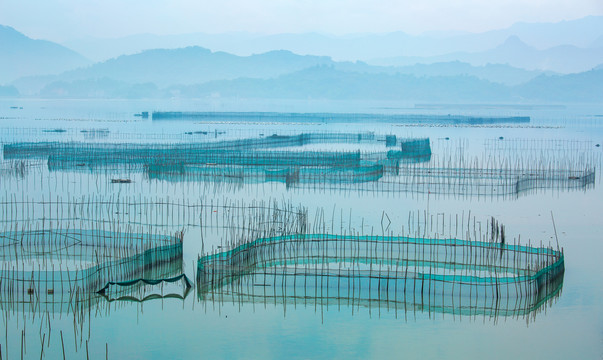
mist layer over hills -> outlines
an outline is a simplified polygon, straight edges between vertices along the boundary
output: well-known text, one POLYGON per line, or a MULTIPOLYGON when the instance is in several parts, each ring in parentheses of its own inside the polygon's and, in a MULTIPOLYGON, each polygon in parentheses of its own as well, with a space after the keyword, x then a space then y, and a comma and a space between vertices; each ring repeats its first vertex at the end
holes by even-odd
POLYGON ((573 45, 561 45, 541 50, 537 49, 526 44, 518 36, 511 36, 498 46, 489 50, 471 53, 467 52, 460 52, 428 57, 416 57, 406 56, 374 60, 373 63, 383 65, 405 65, 419 63, 447 62, 456 60, 466 62, 476 66, 490 64, 506 64, 516 67, 530 70, 551 71, 563 73, 571 73, 587 71, 602 63, 603 55, 603 47, 580 48, 573 45))
POLYGON ((603 69, 573 75, 553 76, 542 75, 522 85, 508 86, 469 76, 444 76, 422 77, 400 74, 374 74, 342 71, 330 66, 318 66, 270 79, 242 78, 231 80, 218 80, 189 85, 176 85, 160 88, 153 83, 143 83, 131 84, 106 77, 94 79, 78 80, 69 82, 57 81, 45 86, 40 92, 41 97, 54 98, 169 98, 173 97, 192 98, 223 96, 227 97, 303 99, 308 98, 436 101, 515 102, 535 101, 572 102, 600 102, 603 91, 603 69))
POLYGON ((9 82, 21 77, 30 75, 49 74, 58 74, 67 70, 87 65, 92 62, 74 51, 55 43, 48 41, 31 39, 10 27, 0 25, 0 49, 2 55, 0 57, 0 84, 9 82))
MULTIPOLYGON (((231 96, 261 98, 386 99, 428 101, 522 102, 539 101, 566 102, 603 102, 603 84, 603 17, 589 17, 580 20, 551 24, 517 24, 508 29, 479 34, 467 34, 444 37, 440 34, 431 34, 415 37, 401 33, 331 37, 315 34, 307 34, 255 37, 249 34, 160 36, 145 35, 138 48, 165 44, 169 48, 154 48, 93 63, 74 51, 49 41, 31 39, 9 27, 0 27, 0 39, 11 51, 0 57, 3 71, 0 75, 0 97, 26 96, 56 98, 145 98, 231 96), (222 47, 235 46, 239 40, 238 53, 264 48, 270 51, 257 54, 238 55, 223 51, 213 51, 200 46, 173 47, 181 44, 186 45, 202 39, 209 43, 223 41, 222 47), (300 55, 288 50, 278 50, 280 45, 306 54, 324 50, 321 55, 300 55), (413 51, 415 55, 388 56, 413 51), (334 60, 333 56, 339 59, 349 57, 354 61, 334 60), (436 44, 447 44, 438 50, 436 44), (541 42, 539 48, 530 44, 541 42), (519 36, 529 39, 530 45, 519 36)), ((136 50, 128 39, 103 40, 105 55, 118 48, 125 53, 136 50)), ((85 50, 87 56, 98 59, 100 54, 92 54, 80 41, 79 50, 85 50)), ((94 44, 96 40, 89 39, 86 44, 94 44)))
POLYGON ((314 33, 266 35, 242 32, 221 34, 209 34, 199 33, 176 35, 164 35, 142 34, 110 39, 94 38, 83 38, 67 41, 62 44, 95 61, 103 61, 117 56, 137 53, 145 50, 158 48, 171 49, 197 45, 217 51, 222 51, 242 56, 284 49, 299 54, 319 55, 328 56, 338 61, 351 61, 360 60, 371 63, 376 59, 399 57, 415 57, 426 58, 461 52, 473 53, 487 51, 505 42, 509 37, 516 36, 532 48, 540 50, 566 45, 582 48, 601 47, 603 40, 603 16, 590 16, 581 19, 556 23, 517 23, 509 28, 478 33, 447 33, 443 32, 412 35, 401 32, 381 34, 351 34, 342 36, 314 33))

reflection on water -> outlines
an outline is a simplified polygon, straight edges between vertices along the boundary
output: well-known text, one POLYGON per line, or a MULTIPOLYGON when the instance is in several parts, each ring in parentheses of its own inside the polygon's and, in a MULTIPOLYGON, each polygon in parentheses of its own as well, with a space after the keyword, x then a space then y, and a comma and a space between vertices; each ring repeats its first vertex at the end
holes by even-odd
MULTIPOLYGON (((142 302, 155 299, 161 299, 174 298, 184 300, 188 294, 191 288, 190 280, 184 274, 169 278, 157 276, 151 277, 146 276, 138 279, 122 281, 109 281, 104 287, 96 292, 105 297, 109 302, 114 301, 129 301, 142 302)), ((166 259, 167 264, 174 265, 174 262, 166 259)), ((176 269, 180 270, 181 265, 176 269)), ((179 260, 181 261, 181 255, 179 260)))
MULTIPOLYGON (((482 315, 495 319, 499 316, 535 316, 540 307, 559 296, 563 281, 564 265, 563 253, 550 247, 537 247, 505 243, 504 227, 494 223, 482 237, 491 241, 425 238, 405 236, 340 235, 301 233, 252 239, 237 235, 238 242, 226 250, 220 249, 199 259, 197 266, 197 293, 200 301, 216 303, 271 303, 322 306, 383 307, 398 312, 418 311, 446 313, 471 316, 482 315)), ((320 224, 304 226, 321 228, 320 224)))
MULTIPOLYGON (((127 174, 127 177, 112 177, 110 183, 131 183, 137 174, 142 182, 154 184, 168 181, 176 184, 212 184, 231 185, 214 191, 226 192, 234 187, 242 188, 247 184, 283 183, 286 189, 304 189, 308 191, 351 191, 376 193, 406 194, 411 193, 476 197, 515 197, 542 191, 587 190, 594 185, 598 158, 572 154, 561 156, 558 152, 548 150, 536 158, 524 151, 526 143, 513 143, 513 156, 509 156, 509 145, 486 143, 489 155, 480 160, 445 152, 434 158, 429 139, 400 139, 393 135, 377 136, 373 133, 306 133, 297 135, 280 135, 232 140, 152 144, 56 142, 27 142, 4 144, 5 174, 18 174, 21 178, 25 176, 25 169, 45 159, 51 177, 53 172, 63 172, 72 176, 89 176, 85 183, 98 182, 98 177, 127 174), (363 145, 363 150, 335 150, 340 145, 363 145), (376 145, 390 150, 375 150, 376 145), (319 144, 325 148, 311 148, 319 144)), ((553 143, 557 148, 565 143, 553 143)), ((575 141, 567 144, 575 147, 575 141)))
POLYGON ((0 250, 0 259, 2 260, 0 298, 5 307, 15 306, 36 308, 42 305, 50 312, 56 307, 68 309, 72 304, 89 299, 106 284, 114 282, 127 282, 140 279, 153 280, 169 278, 182 272, 182 233, 175 236, 158 236, 148 233, 141 233, 106 231, 98 229, 46 229, 37 230, 19 230, 0 234, 3 244, 0 250))
MULTIPOLYGON (((272 312, 286 314, 281 321, 304 325, 292 311, 303 317, 333 309, 352 309, 334 316, 335 322, 352 324, 361 310, 374 311, 419 330, 435 326, 420 320, 433 314, 451 316, 453 320, 480 319, 503 328, 526 322, 532 329, 549 320, 542 312, 568 299, 560 293, 573 285, 569 270, 577 268, 576 259, 555 239, 544 236, 535 243, 497 223, 499 203, 509 207, 527 197, 535 202, 532 208, 518 209, 518 215, 534 210, 544 195, 596 193, 595 186, 601 158, 591 141, 560 139, 553 141, 507 139, 508 135, 494 137, 491 128, 478 128, 490 138, 449 139, 436 125, 479 125, 530 121, 521 116, 503 119, 487 116, 379 116, 378 121, 429 122, 429 131, 401 131, 398 123, 370 133, 360 126, 335 125, 320 131, 299 131, 286 122, 267 128, 262 119, 275 113, 203 113, 204 120, 216 129, 194 127, 191 122, 155 121, 152 126, 177 127, 180 133, 142 134, 133 141, 115 131, 118 126, 45 132, 11 130, 3 134, 0 205, 0 310, 5 328, 0 344, 1 358, 37 357, 64 358, 95 355, 117 358, 127 357, 120 335, 112 335, 123 325, 130 345, 153 337, 158 329, 139 325, 150 319, 162 319, 166 332, 179 328, 183 340, 197 339, 191 349, 213 346, 211 333, 200 337, 198 329, 228 329, 224 322, 233 309, 242 318, 255 312, 256 306, 275 309, 266 311, 264 325, 274 330, 280 327, 272 312)), ((170 354, 178 353, 173 343, 160 344, 170 354)), ((504 221, 514 228, 520 216, 504 221)), ((359 114, 351 120, 364 121, 369 114, 359 114)), ((325 114, 314 114, 304 121, 314 121, 325 114)), ((250 326, 240 319, 234 327, 250 326)), ((350 114, 328 115, 340 119, 350 114)))

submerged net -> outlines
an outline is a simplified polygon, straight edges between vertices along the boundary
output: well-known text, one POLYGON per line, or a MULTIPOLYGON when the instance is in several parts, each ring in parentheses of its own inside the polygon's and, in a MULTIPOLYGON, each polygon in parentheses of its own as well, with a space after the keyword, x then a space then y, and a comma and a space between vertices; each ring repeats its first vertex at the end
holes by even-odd
POLYGON ((175 277, 158 279, 150 279, 142 278, 126 281, 110 281, 101 289, 97 293, 103 296, 109 301, 126 301, 143 302, 149 300, 167 298, 176 298, 183 299, 187 296, 192 285, 190 281, 184 273, 175 277))

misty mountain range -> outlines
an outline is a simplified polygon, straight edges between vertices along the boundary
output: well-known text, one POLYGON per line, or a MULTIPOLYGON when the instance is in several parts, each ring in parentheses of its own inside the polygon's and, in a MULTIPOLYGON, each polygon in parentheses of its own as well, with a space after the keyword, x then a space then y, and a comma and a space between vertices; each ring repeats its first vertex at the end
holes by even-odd
POLYGON ((533 48, 540 50, 566 45, 582 48, 599 48, 603 46, 603 16, 590 16, 577 20, 554 23, 517 23, 507 29, 495 30, 482 33, 468 33, 454 34, 435 32, 418 35, 412 35, 401 32, 382 34, 354 34, 338 36, 315 33, 263 35, 241 32, 221 34, 196 34, 164 35, 142 34, 113 39, 84 38, 65 42, 64 45, 95 61, 102 61, 122 55, 133 54, 145 50, 158 48, 171 49, 192 46, 198 46, 243 56, 284 49, 300 55, 321 55, 330 57, 338 61, 354 61, 359 60, 371 63, 376 59, 399 57, 413 57, 426 58, 461 52, 473 53, 487 51, 505 42, 509 37, 516 36, 533 48))
POLYGON ((498 46, 485 51, 472 53, 466 52, 459 52, 429 57, 398 57, 376 60, 372 62, 380 65, 405 65, 419 63, 425 63, 459 61, 466 62, 476 66, 495 63, 508 65, 525 69, 541 71, 552 71, 562 73, 575 73, 589 70, 601 64, 603 57, 603 47, 580 48, 573 45, 561 45, 550 48, 539 50, 526 44, 518 36, 511 36, 498 46))
POLYGON ((166 98, 238 97, 247 98, 332 99, 411 100, 415 101, 512 102, 548 101, 555 102, 600 102, 603 91, 603 69, 576 74, 551 76, 541 75, 524 84, 513 86, 499 84, 469 76, 444 76, 422 77, 400 74, 374 74, 342 71, 330 66, 318 66, 268 79, 248 78, 239 78, 231 80, 217 80, 199 84, 185 85, 174 85, 162 88, 153 83, 142 83, 132 84, 106 77, 67 82, 59 81, 52 82, 41 90, 39 95, 46 98, 166 98))
POLYGON ((75 48, 96 59, 117 49, 126 53, 137 49, 131 39, 145 39, 137 47, 160 47, 95 62, 64 46, 44 40, 33 40, 9 27, 0 26, 0 39, 2 46, 0 81, 0 96, 34 96, 54 98, 146 98, 228 96, 286 98, 364 99, 399 99, 429 101, 506 101, 514 102, 545 101, 603 102, 603 17, 588 17, 577 21, 552 24, 517 24, 508 29, 478 34, 463 34, 445 38, 440 34, 428 34, 415 37, 401 33, 332 37, 317 34, 279 35, 258 37, 248 34, 205 35, 206 43, 217 42, 213 49, 234 47, 239 40, 238 54, 264 47, 268 52, 243 56, 196 46, 177 47, 199 40, 200 34, 165 36, 144 35, 103 41, 89 40, 87 44, 97 44, 98 54, 89 53, 82 39, 75 48), (293 49, 305 54, 320 50, 323 45, 326 56, 300 55, 288 50, 293 49), (401 53, 410 54, 410 49, 421 56, 394 56, 401 53), (523 38, 540 43, 539 47, 528 45, 523 38), (337 61, 332 58, 354 58, 354 61, 337 61), (438 50, 434 44, 447 44, 438 50))

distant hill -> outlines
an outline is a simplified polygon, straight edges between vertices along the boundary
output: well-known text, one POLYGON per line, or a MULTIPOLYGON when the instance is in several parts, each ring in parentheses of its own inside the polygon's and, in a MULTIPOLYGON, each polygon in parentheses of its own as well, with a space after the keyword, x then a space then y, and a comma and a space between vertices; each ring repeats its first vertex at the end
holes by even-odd
POLYGON ((508 89, 504 86, 468 76, 440 77, 416 77, 411 75, 395 74, 373 74, 341 71, 329 66, 318 66, 282 76, 275 79, 239 79, 227 81, 216 81, 197 85, 172 87, 168 89, 171 96, 194 97, 201 97, 215 95, 234 97, 296 98, 351 99, 385 99, 430 100, 435 101, 448 100, 452 101, 461 100, 465 101, 477 98, 490 99, 508 99, 508 89))
POLYGON ((405 74, 367 73, 343 71, 329 65, 313 67, 274 78, 242 78, 210 81, 205 83, 159 87, 151 83, 128 83, 108 78, 68 81, 56 81, 43 88, 39 95, 43 97, 57 98, 192 98, 221 97, 314 99, 361 99, 442 102, 526 102, 536 101, 569 103, 580 102, 603 103, 600 95, 603 91, 603 70, 592 70, 584 73, 565 75, 541 75, 521 85, 509 86, 488 81, 465 75, 420 77, 405 74))
POLYGON ((232 79, 243 77, 263 78, 274 77, 313 66, 333 64, 332 60, 327 57, 311 56, 300 56, 287 51, 274 51, 258 55, 243 57, 221 52, 212 52, 207 49, 199 47, 188 47, 180 49, 165 49, 149 50, 133 55, 126 55, 87 67, 67 72, 60 76, 60 80, 67 81, 106 78, 118 79, 124 82, 131 83, 152 82, 161 87, 176 84, 195 84, 215 80, 232 79))
POLYGON ((1 86, 0 84, 0 97, 17 97, 20 95, 17 89, 13 86, 1 86))
POLYGON ((201 97, 213 95, 247 97, 266 97, 346 99, 399 99, 419 101, 473 101, 477 102, 492 101, 508 101, 512 102, 535 101, 570 102, 594 102, 603 103, 603 70, 594 70, 578 74, 562 75, 541 75, 524 84, 515 86, 506 86, 479 79, 472 76, 444 76, 422 77, 399 74, 364 74, 340 71, 332 67, 322 67, 308 69, 269 80, 241 79, 229 81, 218 81, 197 85, 172 87, 169 94, 185 97, 201 97))
POLYGON ((32 39, 10 27, 0 25, 0 47, 2 54, 0 58, 0 84, 7 83, 24 76, 33 75, 56 74, 82 66, 88 65, 91 62, 79 54, 65 47, 49 41, 32 39))
MULTIPOLYGON (((550 23, 528 23, 522 22, 516 23, 506 29, 493 30, 482 33, 455 36, 453 41, 458 42, 489 44, 485 49, 490 48, 495 44, 499 44, 510 37, 516 36, 524 41, 531 47, 539 49, 546 49, 564 45, 570 45, 581 48, 589 47, 596 38, 603 36, 603 16, 588 16, 583 18, 573 20, 550 23)), ((480 51, 476 48, 475 50, 464 50, 466 51, 480 51)))
POLYGON ((511 66, 525 69, 543 71, 551 71, 563 73, 572 73, 586 71, 601 63, 603 56, 603 47, 595 48, 581 48, 571 45, 565 45, 539 50, 526 44, 518 36, 510 36, 500 45, 487 51, 471 53, 462 52, 430 57, 399 57, 375 60, 371 63, 378 65, 405 65, 421 63, 447 62, 456 60, 469 63, 476 66, 482 66, 488 64, 507 64, 511 66))
POLYGON ((199 98, 212 96, 267 98, 291 98, 304 99, 309 97, 328 99, 402 99, 444 101, 466 101, 478 99, 495 100, 509 100, 509 92, 506 86, 479 79, 471 76, 454 76, 418 77, 403 74, 363 73, 338 70, 332 65, 323 66, 319 65, 273 78, 240 78, 229 80, 217 80, 195 84, 183 84, 160 88, 150 83, 141 83, 131 84, 113 79, 105 78, 69 81, 56 81, 44 87, 40 92, 39 96, 50 98, 163 98, 168 97, 199 98))
POLYGON ((340 71, 376 74, 404 74, 422 77, 467 75, 494 82, 510 85, 525 83, 542 72, 525 70, 503 65, 474 66, 458 61, 425 65, 421 64, 403 67, 390 67, 370 65, 362 62, 336 62, 327 57, 297 55, 287 51, 273 51, 262 54, 247 56, 239 56, 222 52, 215 52, 199 47, 189 47, 180 49, 164 49, 150 50, 134 55, 126 55, 55 76, 36 76, 20 78, 12 83, 22 94, 33 95, 45 86, 55 81, 66 82, 108 78, 131 84, 146 83, 153 83, 160 87, 205 83, 209 81, 230 80, 241 78, 255 78, 262 79, 273 78, 319 65, 329 65, 340 71))
POLYGON ((537 100, 541 100, 563 102, 592 102, 603 103, 603 68, 599 67, 598 69, 576 74, 572 74, 561 76, 552 76, 542 75, 530 81, 515 88, 515 93, 524 98, 537 100))
POLYGON ((45 86, 51 83, 59 80, 59 75, 35 75, 33 76, 28 76, 22 77, 16 80, 11 82, 10 84, 18 89, 19 93, 26 96, 34 96, 45 86))
POLYGON ((600 36, 590 44, 591 49, 592 48, 596 48, 603 47, 603 35, 601 36, 600 36))
MULTIPOLYGON (((465 62, 455 61, 448 62, 441 62, 429 64, 418 64, 405 66, 389 67, 374 67, 377 69, 391 69, 390 73, 398 73, 419 76, 455 76, 462 75, 473 76, 483 80, 509 85, 517 85, 528 81, 542 74, 542 71, 528 70, 501 64, 486 64, 482 66, 475 66, 465 62)), ((345 68, 341 66, 337 68, 345 68)))
MULTIPOLYGON (((517 23, 507 28, 480 33, 460 33, 434 32, 417 35, 411 35, 400 31, 383 34, 351 34, 339 36, 315 33, 265 35, 242 32, 219 34, 209 34, 199 33, 175 35, 164 35, 142 34, 113 39, 85 38, 66 42, 65 45, 96 61, 102 61, 125 54, 134 54, 148 49, 165 48, 180 48, 190 46, 200 46, 216 51, 222 51, 243 56, 284 49, 299 54, 320 55, 329 56, 336 60, 354 61, 359 60, 370 62, 374 59, 398 57, 430 57, 463 52, 473 53, 486 51, 495 47, 511 36, 517 36, 530 46, 541 50, 563 45, 569 45, 581 48, 592 47, 603 34, 603 16, 590 16, 581 19, 551 23, 517 23)), ((437 61, 464 60, 455 58, 437 61)), ((499 60, 491 63, 501 63, 499 60)))
MULTIPOLYGON (((154 49, 131 55, 123 55, 113 59, 57 74, 24 76, 3 87, 1 96, 37 96, 53 98, 143 98, 229 96, 279 98, 368 99, 400 99, 420 101, 477 101, 569 101, 600 102, 601 86, 601 48, 577 48, 573 46, 563 46, 542 50, 529 46, 515 36, 511 36, 504 43, 493 49, 478 53, 460 53, 431 58, 447 60, 428 64, 416 64, 404 66, 378 66, 359 61, 335 61, 325 56, 300 55, 282 50, 247 56, 240 56, 223 52, 214 52, 198 46, 175 49, 154 49), (588 67, 589 71, 567 75, 524 69, 505 64, 495 64, 496 60, 520 65, 537 64, 543 68, 569 66, 588 67), (467 62, 451 60, 447 58, 466 58, 467 62), (469 61, 476 62, 480 65, 471 65, 469 61)), ((10 28, 3 27, 3 35, 16 52, 0 59, 5 62, 22 57, 26 68, 30 70, 34 68, 26 58, 38 58, 25 53, 50 54, 44 71, 49 72, 50 64, 61 58, 58 54, 86 62, 78 55, 53 43, 30 39, 10 28)), ((15 64, 5 66, 11 70, 15 64)))
POLYGON ((95 79, 79 80, 70 82, 56 81, 46 86, 41 90, 39 95, 45 98, 94 98, 98 99, 109 98, 134 99, 147 98, 159 98, 164 97, 166 93, 159 90, 155 84, 149 83, 131 84, 108 78, 95 79))

